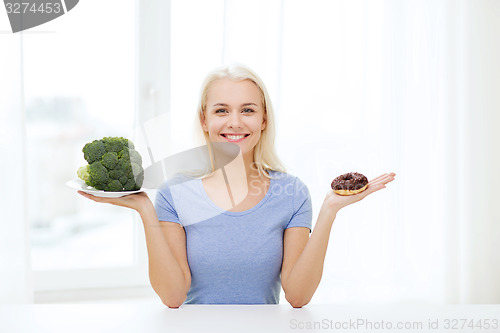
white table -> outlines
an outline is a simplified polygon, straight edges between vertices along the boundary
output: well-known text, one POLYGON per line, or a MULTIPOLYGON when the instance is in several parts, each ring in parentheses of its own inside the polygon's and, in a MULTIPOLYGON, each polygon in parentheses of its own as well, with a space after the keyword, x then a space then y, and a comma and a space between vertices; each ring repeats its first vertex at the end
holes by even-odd
POLYGON ((34 332, 38 333, 51 332, 78 333, 119 333, 214 332, 221 333, 260 332, 420 332, 500 332, 500 328, 493 329, 491 320, 495 319, 500 321, 500 305, 338 305, 319 305, 311 304, 297 310, 287 305, 185 305, 178 309, 171 309, 159 304, 120 304, 0 305, 0 333, 34 332), (446 328, 446 320, 463 319, 478 323, 481 318, 484 327, 485 319, 489 319, 490 329, 479 329, 461 328, 462 322, 458 322, 458 326, 446 328), (397 324, 416 325, 420 323, 421 327, 397 329, 397 324))

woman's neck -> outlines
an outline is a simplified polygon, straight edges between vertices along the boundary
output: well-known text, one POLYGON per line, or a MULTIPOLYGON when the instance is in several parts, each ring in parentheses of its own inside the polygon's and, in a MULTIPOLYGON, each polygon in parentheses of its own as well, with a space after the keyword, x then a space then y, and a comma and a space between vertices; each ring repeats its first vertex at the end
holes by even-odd
POLYGON ((248 153, 244 155, 240 152, 235 159, 226 165, 222 168, 218 169, 211 177, 214 181, 223 181, 227 183, 229 182, 232 185, 241 186, 242 184, 246 184, 250 185, 251 182, 262 181, 265 177, 259 173, 259 171, 255 165, 253 154, 253 152, 248 153))
POLYGON ((270 185, 269 179, 264 176, 259 174, 259 170, 255 166, 253 156, 244 156, 240 153, 233 161, 221 168, 216 170, 212 175, 203 179, 203 183, 207 191, 212 193, 219 206, 225 209, 238 211, 248 209, 248 205, 252 206, 262 199, 262 197, 267 191, 270 185))

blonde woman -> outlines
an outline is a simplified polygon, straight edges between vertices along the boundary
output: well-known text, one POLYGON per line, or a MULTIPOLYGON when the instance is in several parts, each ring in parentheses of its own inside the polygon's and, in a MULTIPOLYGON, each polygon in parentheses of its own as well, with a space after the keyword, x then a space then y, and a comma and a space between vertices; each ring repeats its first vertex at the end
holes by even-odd
POLYGON ((266 88, 260 78, 245 66, 229 66, 213 70, 203 83, 198 112, 199 119, 211 156, 212 166, 198 176, 186 176, 179 182, 167 182, 157 193, 155 206, 144 192, 114 199, 96 197, 79 192, 92 200, 132 208, 140 214, 144 225, 149 259, 149 278, 152 286, 165 305, 174 309, 184 304, 275 304, 279 302, 281 287, 287 301, 294 307, 302 307, 310 301, 320 282, 331 228, 338 210, 382 189, 396 177, 393 173, 382 175, 370 181, 367 190, 357 195, 340 196, 331 191, 326 195, 313 230, 311 200, 307 187, 300 179, 286 172, 274 149, 274 114, 266 88), (217 144, 237 144, 240 154, 230 163, 216 170, 214 161, 225 152, 217 148, 217 144))

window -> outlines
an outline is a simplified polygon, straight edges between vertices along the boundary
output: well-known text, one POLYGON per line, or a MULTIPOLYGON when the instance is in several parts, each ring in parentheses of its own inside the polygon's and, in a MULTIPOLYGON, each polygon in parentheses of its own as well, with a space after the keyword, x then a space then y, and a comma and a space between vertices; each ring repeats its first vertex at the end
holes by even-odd
MULTIPOLYGON (((168 64, 168 58, 158 45, 159 40, 168 48, 170 31, 161 27, 168 26, 169 8, 168 2, 148 2, 130 0, 101 2, 95 1, 80 2, 77 7, 59 20, 66 20, 62 25, 55 20, 24 34, 23 40, 25 100, 26 110, 28 214, 31 231, 31 258, 35 291, 89 288, 147 285, 147 258, 141 221, 135 212, 119 207, 97 204, 80 196, 64 184, 75 177, 77 169, 86 163, 81 150, 85 143, 106 136, 123 136, 135 141, 138 125, 153 115, 150 111, 153 97, 139 93, 148 87, 156 91, 155 99, 169 95, 164 83, 170 78, 160 70, 161 79, 155 81, 154 76, 165 64, 157 64, 160 59, 168 64), (155 26, 154 15, 167 23, 155 26), (110 14, 114 18, 110 25, 110 14)), ((139 150, 144 157, 147 152, 139 150)))
POLYGON ((128 211, 114 207, 99 205, 81 199, 64 186, 65 181, 75 178, 77 168, 86 163, 80 150, 85 143, 104 136, 129 136, 133 129, 134 113, 135 57, 134 18, 134 1, 120 1, 120 16, 113 20, 114 24, 109 26, 106 19, 118 2, 108 1, 99 4, 103 11, 95 11, 96 3, 84 2, 67 14, 66 30, 40 34, 27 34, 24 38, 25 93, 26 101, 29 220, 31 225, 32 246, 32 266, 34 270, 77 269, 129 265, 134 262, 133 215, 128 211), (88 17, 93 17, 91 25, 88 17))

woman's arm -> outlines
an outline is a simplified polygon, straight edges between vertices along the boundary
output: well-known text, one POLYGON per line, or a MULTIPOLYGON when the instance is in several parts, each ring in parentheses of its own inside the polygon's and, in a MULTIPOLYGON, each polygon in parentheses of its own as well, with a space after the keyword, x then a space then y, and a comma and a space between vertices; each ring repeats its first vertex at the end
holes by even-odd
POLYGON ((310 237, 308 228, 296 227, 290 228, 285 231, 284 240, 284 251, 281 278, 282 285, 287 301, 294 307, 301 307, 305 305, 310 301, 320 282, 322 275, 325 258, 331 229, 337 213, 341 208, 358 201, 370 194, 384 188, 386 184, 394 180, 395 173, 382 175, 370 181, 367 190, 356 195, 348 196, 340 196, 331 191, 327 195, 319 213, 318 218, 313 231, 310 237))
POLYGON ((294 307, 301 307, 309 303, 320 282, 322 276, 324 261, 329 240, 331 227, 336 216, 324 216, 321 211, 313 231, 309 238, 309 229, 301 227, 293 227, 285 230, 284 239, 284 251, 281 278, 282 285, 287 301, 294 307))
POLYGON ((172 222, 160 222, 157 216, 153 205, 147 194, 143 192, 118 198, 108 198, 98 197, 79 191, 78 193, 96 202, 106 203, 129 208, 136 210, 141 217, 144 227, 149 263, 149 277, 151 285, 164 304, 172 308, 177 308, 185 301, 191 282, 191 277, 186 254, 186 241, 184 229, 179 224, 172 222))

